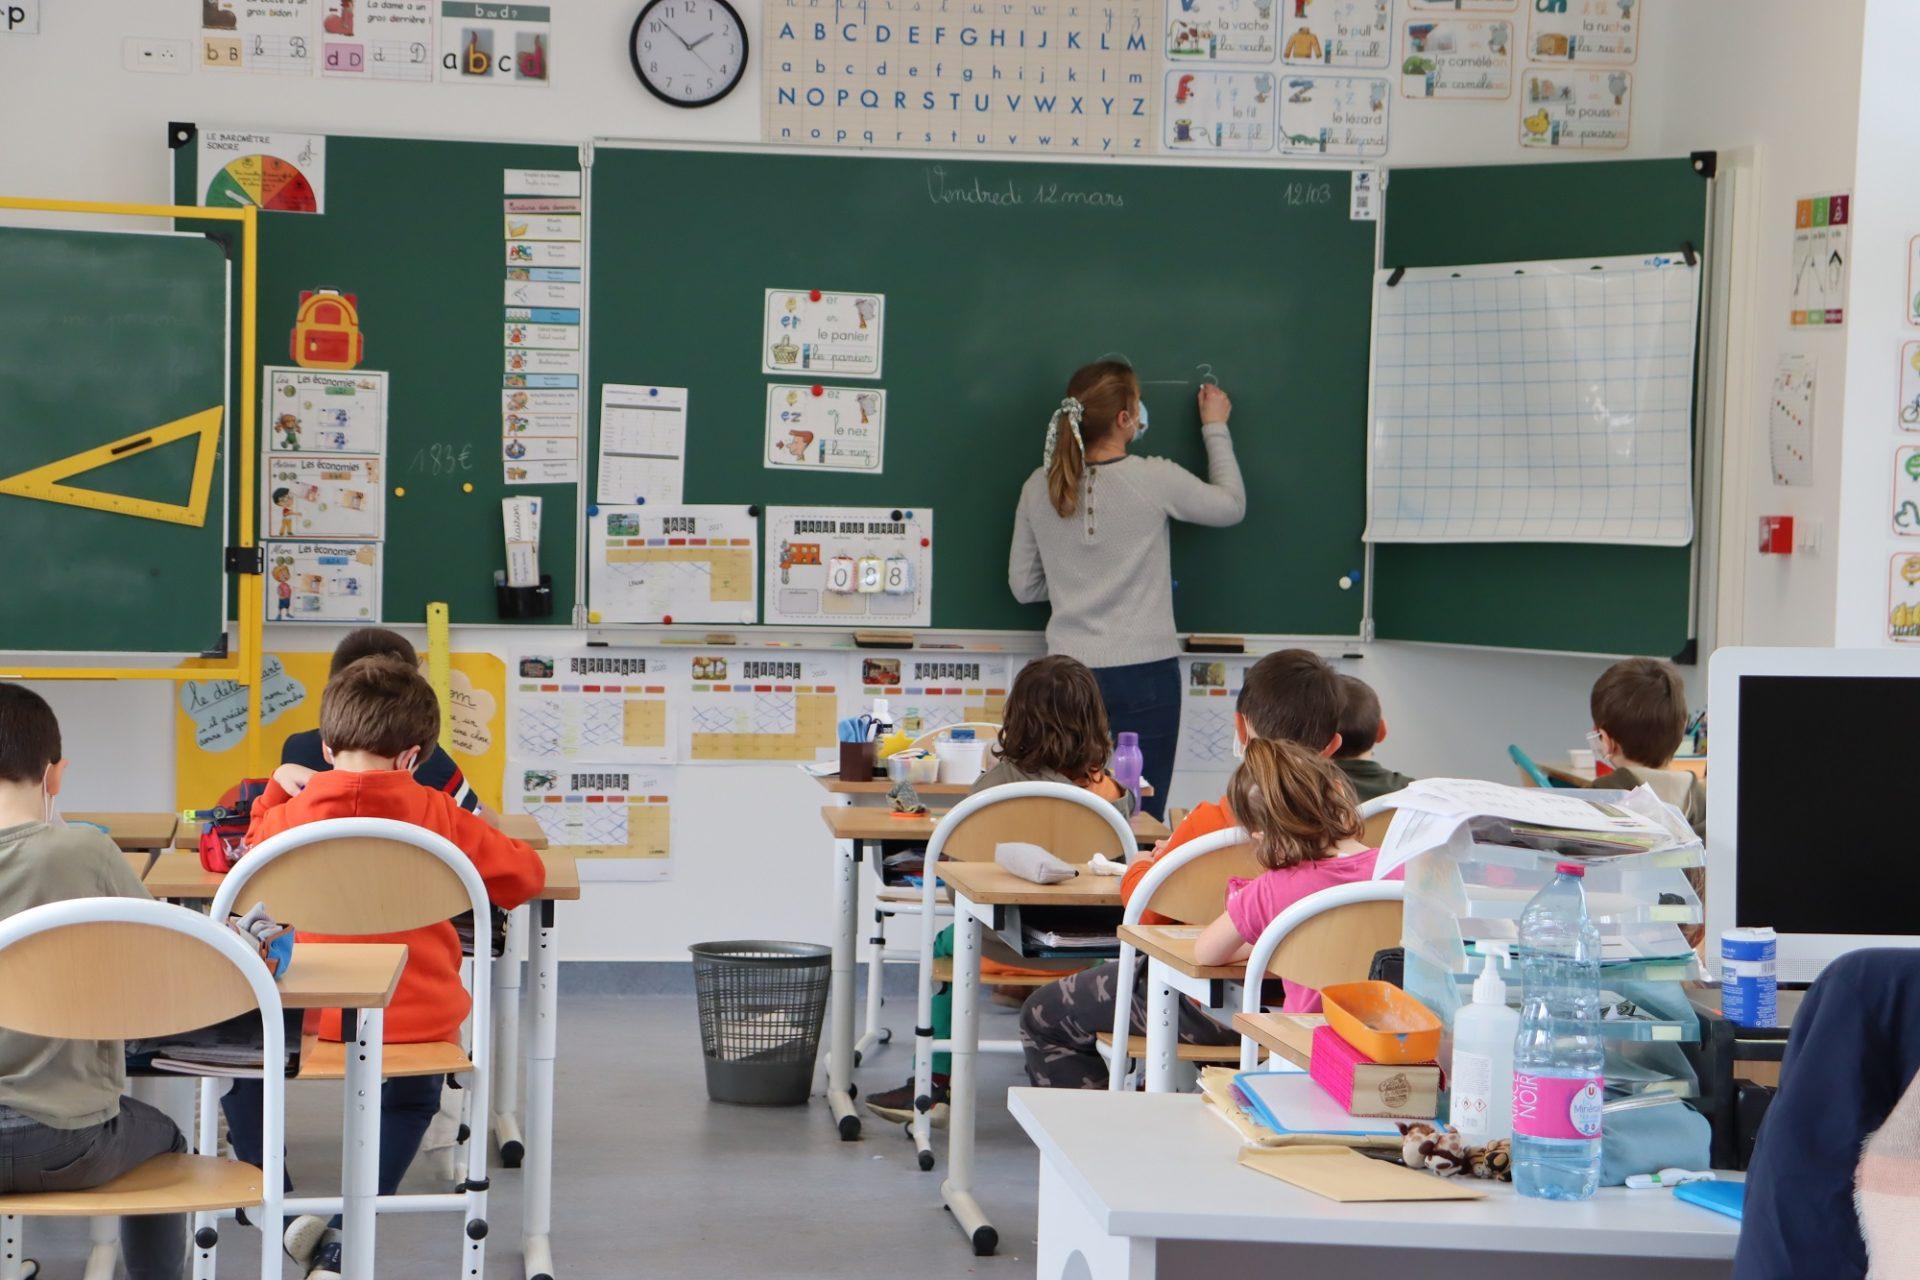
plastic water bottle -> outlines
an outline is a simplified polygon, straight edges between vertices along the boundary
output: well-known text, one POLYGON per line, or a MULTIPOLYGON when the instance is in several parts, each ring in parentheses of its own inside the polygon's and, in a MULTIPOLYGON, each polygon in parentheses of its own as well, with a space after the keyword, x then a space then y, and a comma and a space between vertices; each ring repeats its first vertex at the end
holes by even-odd
POLYGON ((1112 774, 1115 780, 1133 794, 1137 803, 1140 798, 1140 786, 1144 764, 1136 732, 1124 731, 1117 734, 1117 742, 1113 758, 1112 774))
POLYGON ((1523 1195, 1552 1200, 1585 1200, 1597 1191, 1602 1165, 1601 1129, 1604 1094, 1604 1056, 1600 1020, 1600 937, 1587 912, 1581 865, 1560 862, 1554 879, 1526 905, 1519 924, 1519 948, 1524 985, 1520 1027, 1514 1051, 1512 1168, 1516 1190, 1523 1195))

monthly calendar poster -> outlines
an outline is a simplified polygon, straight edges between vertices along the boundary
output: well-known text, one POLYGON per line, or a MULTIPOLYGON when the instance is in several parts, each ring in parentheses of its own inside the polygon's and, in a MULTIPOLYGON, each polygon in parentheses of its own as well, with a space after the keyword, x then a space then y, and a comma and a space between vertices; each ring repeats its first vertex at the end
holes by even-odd
POLYGON ((315 0, 201 0, 200 63, 211 70, 238 70, 277 74, 312 75, 315 69, 314 42, 315 0))
POLYGON ((671 763, 674 758, 673 726, 678 704, 685 692, 684 673, 669 658, 653 650, 600 647, 551 647, 522 649, 510 660, 508 752, 515 761, 546 763, 592 761, 631 763, 671 763))
POLYGON ((373 540, 382 537, 385 493, 381 483, 382 460, 370 457, 285 455, 271 455, 264 468, 264 521, 271 537, 373 540))
POLYGON ((878 378, 881 374, 886 299, 880 294, 840 292, 817 289, 769 289, 765 293, 761 364, 764 374, 811 374, 853 378, 878 378))
POLYGON ((764 602, 766 624, 866 627, 931 626, 933 510, 920 508, 771 507, 767 511, 764 602))
POLYGON ((1165 0, 1106 0, 1102 3, 936 4, 928 0, 766 0, 761 7, 762 124, 764 141, 819 146, 1021 151, 1097 156, 1149 154, 1156 138, 1155 87, 1159 70, 1165 0))
POLYGON ((1290 72, 1282 74, 1279 98, 1280 150, 1286 154, 1354 158, 1377 157, 1387 153, 1390 82, 1383 77, 1312 75, 1290 72))
POLYGON ((1888 638, 1894 642, 1911 643, 1920 642, 1920 554, 1901 552, 1891 558, 1889 575, 1888 638))
POLYGON ((1355 68, 1385 68, 1392 54, 1392 0, 1280 0, 1283 17, 1282 58, 1287 64, 1355 68))
POLYGON ((423 82, 434 80, 435 27, 434 0, 325 0, 321 9, 321 48, 320 71, 323 76, 360 79, 423 82))
POLYGON ((272 212, 324 213, 325 199, 326 139, 319 135, 280 132, 200 128, 196 135, 196 182, 200 205, 229 209, 250 205, 272 212))
POLYGON ((551 11, 549 6, 513 3, 468 3, 463 0, 441 0, 438 39, 440 51, 440 79, 445 81, 543 87, 551 82, 551 11))
POLYGON ((1637 60, 1641 0, 1537 0, 1529 12, 1528 58, 1537 62, 1578 62, 1590 65, 1629 65, 1637 60))
POLYGON ((915 738, 959 723, 1002 724, 1013 659, 1004 655, 956 653, 943 654, 858 655, 858 682, 850 687, 845 713, 850 715, 868 712, 875 697, 886 697, 897 729, 915 738))
POLYGON ((880 389, 775 382, 767 386, 765 467, 772 469, 839 471, 879 474, 883 468, 886 392, 880 389))
POLYGON ((671 804, 673 769, 664 767, 609 763, 589 763, 548 766, 515 762, 510 771, 508 809, 532 815, 546 836, 551 848, 577 858, 582 880, 645 882, 667 880, 671 869, 671 804))
POLYGON ((600 505, 588 521, 589 622, 594 624, 698 622, 752 624, 758 617, 758 522, 751 507, 739 505, 600 505))
POLYGON ((1520 108, 1521 117, 1520 140, 1525 148, 1623 149, 1629 145, 1632 109, 1633 75, 1625 70, 1581 70, 1565 67, 1527 68, 1520 108))
POLYGON ((1267 71, 1194 71, 1172 70, 1166 76, 1165 146, 1175 151, 1266 152, 1274 148, 1276 75, 1267 71))
POLYGON ((1265 64, 1273 62, 1278 48, 1275 0, 1167 0, 1166 56, 1177 62, 1196 61, 1265 64))
POLYGON ((1236 763, 1233 752, 1235 730, 1233 716, 1246 671, 1255 659, 1237 656, 1209 657, 1183 656, 1180 661, 1182 699, 1176 768, 1230 771, 1236 763))
POLYGON ((266 385, 263 414, 269 453, 346 454, 378 456, 384 453, 388 376, 385 372, 362 370, 335 371, 269 366, 264 369, 266 385))
POLYGON ((268 580, 264 591, 267 621, 368 623, 380 620, 380 544, 369 542, 326 543, 294 540, 264 543, 268 580))
POLYGON ((1920 537, 1920 446, 1897 447, 1895 455, 1892 529, 1894 533, 1908 537, 1920 537))
POLYGON ((840 695, 848 680, 847 654, 713 649, 672 654, 672 660, 681 665, 687 689, 684 714, 681 718, 679 757, 685 763, 732 763, 751 761, 815 762, 836 758, 840 695))
POLYGON ((1512 94, 1513 74, 1512 44, 1513 24, 1507 20, 1452 17, 1410 20, 1402 26, 1400 76, 1402 97, 1418 99, 1505 99, 1512 94))

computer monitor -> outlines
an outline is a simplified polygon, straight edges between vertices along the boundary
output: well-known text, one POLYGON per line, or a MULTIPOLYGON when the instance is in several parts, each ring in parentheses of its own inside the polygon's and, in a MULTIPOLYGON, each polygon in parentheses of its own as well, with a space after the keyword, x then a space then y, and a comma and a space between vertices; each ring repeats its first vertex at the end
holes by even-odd
POLYGON ((1723 647, 1710 659, 1707 904, 1708 952, 1717 964, 1719 934, 1733 926, 1770 926, 1778 932, 1781 981, 1809 982, 1836 956, 1865 947, 1920 947, 1920 843, 1915 812, 1920 803, 1920 651, 1723 647))

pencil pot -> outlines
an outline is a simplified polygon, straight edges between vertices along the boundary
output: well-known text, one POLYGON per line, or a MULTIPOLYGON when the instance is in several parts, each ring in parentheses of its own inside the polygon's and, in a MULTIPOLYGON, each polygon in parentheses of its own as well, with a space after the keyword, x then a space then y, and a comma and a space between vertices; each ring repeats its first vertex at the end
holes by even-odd
POLYGON ((828 947, 802 943, 741 940, 703 943, 690 946, 708 1091, 713 1101, 751 1105, 802 1105, 808 1101, 829 989, 831 953, 828 947))
POLYGON ((840 742, 839 747, 839 779, 846 782, 864 782, 873 780, 875 765, 875 744, 871 742, 840 742))

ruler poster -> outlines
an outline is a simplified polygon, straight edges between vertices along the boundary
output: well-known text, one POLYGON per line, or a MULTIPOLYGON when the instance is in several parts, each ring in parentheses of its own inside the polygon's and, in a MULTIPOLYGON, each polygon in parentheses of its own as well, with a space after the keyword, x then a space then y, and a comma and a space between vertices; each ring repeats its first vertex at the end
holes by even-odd
POLYGON ((824 146, 926 148, 1104 155, 1150 153, 1155 146, 1163 0, 1104 0, 1099 4, 950 5, 943 0, 766 0, 762 10, 762 137, 769 142, 824 146))

